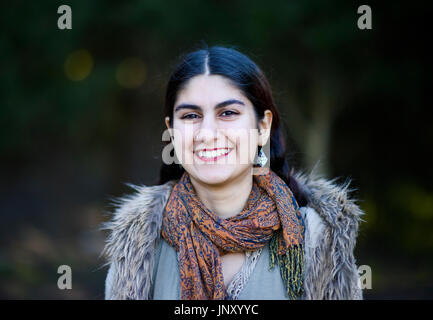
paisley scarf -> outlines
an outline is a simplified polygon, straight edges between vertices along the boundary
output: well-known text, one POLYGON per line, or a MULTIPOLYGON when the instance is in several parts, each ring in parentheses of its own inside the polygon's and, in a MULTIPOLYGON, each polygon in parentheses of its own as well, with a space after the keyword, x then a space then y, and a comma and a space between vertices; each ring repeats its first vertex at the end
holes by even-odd
POLYGON ((304 238, 304 223, 294 196, 284 181, 276 174, 271 169, 266 174, 253 176, 253 186, 247 201, 243 209, 239 214, 229 218, 221 218, 208 209, 198 197, 191 183, 189 174, 185 171, 181 178, 174 186, 163 213, 161 236, 178 252, 179 260, 181 299, 206 300, 230 299, 225 288, 220 255, 231 252, 240 252, 262 248, 268 241, 270 248, 270 268, 279 265, 281 276, 287 290, 287 295, 292 299, 296 299, 303 294, 303 283, 302 279, 304 258, 303 242, 304 238))

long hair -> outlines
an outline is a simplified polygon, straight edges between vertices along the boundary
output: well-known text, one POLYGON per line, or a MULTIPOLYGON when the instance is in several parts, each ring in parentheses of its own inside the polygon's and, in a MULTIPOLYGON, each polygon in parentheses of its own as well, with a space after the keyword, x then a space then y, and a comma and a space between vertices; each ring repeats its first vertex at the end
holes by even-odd
MULTIPOLYGON (((214 46, 209 48, 208 47, 183 55, 174 70, 169 79, 166 91, 164 111, 165 117, 170 117, 170 127, 172 127, 174 104, 179 93, 191 78, 209 72, 210 75, 219 75, 231 80, 232 84, 240 90, 253 104, 256 116, 256 120, 263 119, 265 110, 269 109, 274 114, 270 134, 270 167, 290 188, 300 206, 306 205, 306 199, 295 179, 291 176, 286 153, 286 143, 280 122, 279 114, 274 101, 269 83, 261 69, 247 56, 232 48, 214 46)), ((159 185, 174 179, 180 179, 184 171, 183 167, 175 163, 168 165, 163 162, 160 172, 159 185)))

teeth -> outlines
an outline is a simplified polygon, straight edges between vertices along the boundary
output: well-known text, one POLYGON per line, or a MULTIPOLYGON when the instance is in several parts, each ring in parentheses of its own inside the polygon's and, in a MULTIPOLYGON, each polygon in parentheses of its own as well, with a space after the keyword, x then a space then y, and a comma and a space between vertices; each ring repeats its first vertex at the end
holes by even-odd
POLYGON ((217 157, 228 152, 230 150, 228 149, 218 149, 220 150, 208 151, 199 151, 198 154, 201 157, 208 158, 212 158, 217 157))

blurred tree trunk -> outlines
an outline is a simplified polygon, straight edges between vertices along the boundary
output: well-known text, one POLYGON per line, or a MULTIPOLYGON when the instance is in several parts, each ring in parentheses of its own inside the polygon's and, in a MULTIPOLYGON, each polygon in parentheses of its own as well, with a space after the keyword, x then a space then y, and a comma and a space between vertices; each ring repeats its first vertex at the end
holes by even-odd
POLYGON ((320 162, 317 168, 318 172, 327 176, 332 174, 329 160, 330 140, 335 108, 334 99, 328 84, 322 81, 318 81, 312 85, 311 97, 312 101, 311 110, 311 121, 307 125, 306 141, 305 142, 306 164, 308 168, 314 167, 319 160, 320 162))
POLYGON ((289 116, 288 123, 296 141, 304 157, 305 165, 308 172, 313 169, 317 173, 328 177, 332 175, 332 169, 329 163, 329 154, 332 129, 335 117, 337 114, 336 95, 338 90, 335 90, 334 83, 320 75, 315 75, 310 88, 309 93, 308 102, 303 104, 296 99, 296 95, 289 94, 289 108, 288 112, 289 116))

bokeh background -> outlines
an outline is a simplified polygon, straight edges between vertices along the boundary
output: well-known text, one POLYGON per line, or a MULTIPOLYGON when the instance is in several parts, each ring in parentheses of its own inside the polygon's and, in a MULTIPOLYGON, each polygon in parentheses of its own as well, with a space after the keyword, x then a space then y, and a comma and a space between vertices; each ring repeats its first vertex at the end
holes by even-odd
POLYGON ((0 5, 0 111, 0 299, 103 299, 106 269, 100 266, 105 262, 99 255, 103 247, 105 234, 97 229, 111 209, 110 199, 132 192, 124 183, 156 184, 160 165, 164 125, 162 109, 165 86, 171 71, 180 54, 196 49, 203 44, 233 46, 251 57, 267 74, 288 133, 293 164, 308 173, 319 160, 316 170, 328 178, 352 179, 353 194, 366 214, 357 239, 356 256, 359 265, 369 265, 372 270, 372 289, 363 291, 366 299, 424 299, 433 297, 433 193, 431 161, 432 121, 428 112, 431 107, 427 86, 432 84, 426 66, 431 58, 427 22, 431 14, 423 2, 285 0, 275 1, 250 0, 176 1, 94 1, 2 1, 0 5), (57 267, 64 264, 72 267, 73 290, 58 290, 57 285, 57 267), (373 20, 373 30, 359 30, 357 8, 363 4, 371 5, 373 20), (59 30, 57 9, 62 3, 72 7, 72 30, 59 30))

